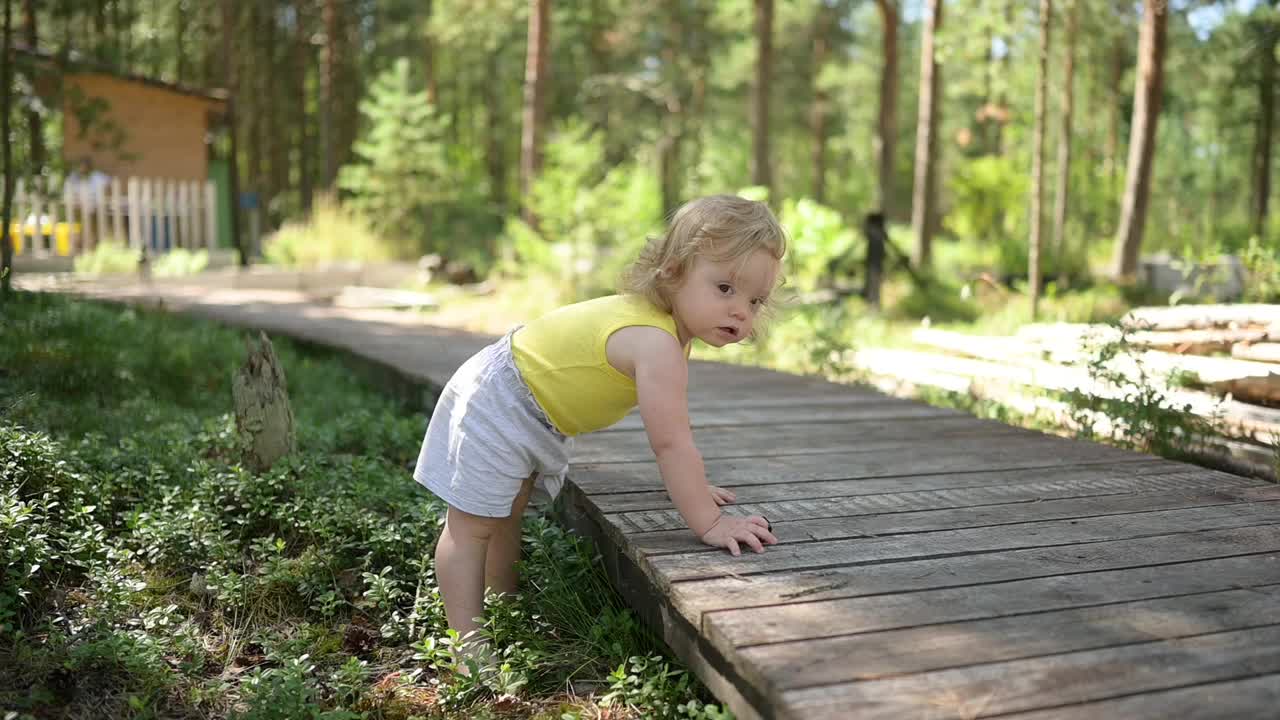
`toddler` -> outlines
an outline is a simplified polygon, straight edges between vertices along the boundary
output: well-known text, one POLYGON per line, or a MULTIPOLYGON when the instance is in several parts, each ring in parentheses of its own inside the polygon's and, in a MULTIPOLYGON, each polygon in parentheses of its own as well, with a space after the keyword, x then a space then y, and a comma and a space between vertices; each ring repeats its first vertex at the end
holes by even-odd
POLYGON ((564 480, 573 436, 611 426, 637 405, 666 489, 688 527, 701 542, 739 555, 743 544, 758 553, 776 540, 763 516, 739 517, 723 514, 718 506, 734 500, 734 493, 708 484, 701 456, 694 445, 687 408, 688 354, 694 338, 718 348, 750 337, 778 279, 785 246, 784 231, 765 204, 731 196, 709 196, 689 202, 677 211, 664 237, 652 240, 623 278, 622 294, 565 306, 512 331, 465 362, 443 389, 427 429, 413 477, 448 504, 446 523, 436 549, 436 572, 450 626, 464 637, 476 630, 486 588, 496 593, 515 592, 523 512, 535 485, 554 497, 564 480))

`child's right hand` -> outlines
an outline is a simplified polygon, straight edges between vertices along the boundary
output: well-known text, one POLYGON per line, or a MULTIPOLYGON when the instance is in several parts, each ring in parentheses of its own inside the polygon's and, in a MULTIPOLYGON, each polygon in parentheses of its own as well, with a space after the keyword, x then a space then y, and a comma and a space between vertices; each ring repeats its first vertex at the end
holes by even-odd
POLYGON ((740 543, 749 546, 758 554, 764 551, 763 544, 777 544, 777 538, 772 534, 767 520, 760 516, 740 517, 722 514, 715 524, 700 537, 701 542, 712 546, 727 548, 735 557, 740 555, 740 543))

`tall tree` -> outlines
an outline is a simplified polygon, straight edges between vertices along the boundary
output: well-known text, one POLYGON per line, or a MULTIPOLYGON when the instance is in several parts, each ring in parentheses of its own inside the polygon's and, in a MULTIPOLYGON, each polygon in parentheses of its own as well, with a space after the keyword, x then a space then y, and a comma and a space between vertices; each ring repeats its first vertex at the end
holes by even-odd
POLYGON ((757 53, 751 99, 751 119, 753 142, 751 169, 751 183, 769 189, 769 198, 771 203, 775 201, 772 195, 772 175, 770 161, 769 103, 773 48, 773 23, 774 9, 773 0, 755 0, 755 32, 757 43, 757 53))
POLYGON ((1066 279, 1066 269, 1065 258, 1066 252, 1065 229, 1068 211, 1072 142, 1073 127, 1075 58, 1078 24, 1079 0, 1067 0, 1068 6, 1065 32, 1063 78, 1057 160, 1057 176, 1053 232, 1052 240, 1061 281, 1066 279))
POLYGON ((230 230, 233 246, 237 250, 240 266, 248 267, 249 256, 242 244, 242 237, 239 230, 239 176, 236 107, 237 107, 238 75, 234 39, 237 34, 236 15, 237 6, 234 0, 221 0, 221 35, 227 96, 226 103, 226 124, 229 143, 228 156, 228 179, 230 202, 230 230))
POLYGON ((877 156, 879 209, 886 219, 891 218, 895 206, 893 195, 894 153, 897 134, 898 56, 898 35, 899 13, 895 0, 877 0, 882 22, 882 65, 880 74, 878 119, 874 150, 877 156))
POLYGON ((1030 233, 1028 255, 1028 277, 1032 319, 1037 318, 1041 289, 1042 212, 1044 149, 1048 79, 1048 62, 1051 38, 1052 0, 1040 0, 1038 69, 1035 98, 1032 158, 1030 214, 1030 233))
POLYGON ((1148 207, 1157 127, 1162 99, 1164 58, 1166 46, 1168 11, 1167 0, 1144 0, 1138 51, 1138 64, 1135 82, 1135 97, 1124 193, 1114 248, 1112 274, 1116 278, 1130 278, 1136 272, 1148 207))
POLYGON ((294 79, 294 98, 290 104, 294 106, 295 146, 300 207, 308 214, 311 207, 314 186, 311 162, 310 124, 307 111, 308 106, 307 79, 311 61, 310 26, 306 0, 294 0, 295 25, 292 52, 294 79))
POLYGON ((923 22, 920 69, 920 81, 912 209, 912 226, 915 239, 912 260, 915 267, 925 267, 930 263, 935 196, 937 135, 940 100, 940 72, 935 49, 936 36, 943 20, 943 0, 928 0, 928 12, 923 22))
POLYGON ((321 185, 326 190, 331 189, 336 173, 336 163, 337 135, 335 117, 336 92, 338 80, 339 52, 339 15, 338 0, 325 0, 322 9, 322 22, 324 30, 324 49, 320 77, 321 99, 319 111, 320 119, 320 138, 322 158, 321 185))
POLYGON ((11 50, 12 0, 4 0, 3 34, 0 58, 4 61, 0 70, 0 139, 3 146, 2 150, 3 194, 0 210, 0 299, 8 298, 10 290, 13 261, 13 249, 10 229, 15 179, 12 167, 12 150, 10 140, 10 119, 13 58, 11 50))
MULTIPOLYGON (((43 120, 40 112, 33 107, 27 110, 27 118, 31 156, 29 160, 29 166, 38 177, 44 167, 43 120)), ((37 16, 34 0, 23 0, 23 25, 25 46, 32 51, 39 50, 37 16)))
POLYGON ((835 13, 832 7, 822 4, 817 10, 812 26, 812 88, 813 98, 810 110, 810 127, 812 135, 812 195, 814 200, 820 203, 825 202, 825 184, 828 135, 827 121, 830 110, 830 100, 825 89, 821 84, 821 73, 828 60, 830 41, 829 36, 835 21, 835 13))
POLYGON ((1277 44, 1280 39, 1280 15, 1277 10, 1279 0, 1269 0, 1269 8, 1260 8, 1256 11, 1259 17, 1252 23, 1257 40, 1256 56, 1259 64, 1258 95, 1258 111, 1252 160, 1252 183, 1253 196, 1251 225, 1253 233, 1261 239, 1266 229, 1269 199, 1271 192, 1271 171, 1275 118, 1276 54, 1277 44))
POLYGON ((542 128, 545 112, 549 68, 548 59, 550 35, 550 0, 530 0, 524 93, 523 123, 521 149, 521 203, 525 220, 531 224, 536 224, 529 201, 529 194, 541 166, 541 142, 542 128))

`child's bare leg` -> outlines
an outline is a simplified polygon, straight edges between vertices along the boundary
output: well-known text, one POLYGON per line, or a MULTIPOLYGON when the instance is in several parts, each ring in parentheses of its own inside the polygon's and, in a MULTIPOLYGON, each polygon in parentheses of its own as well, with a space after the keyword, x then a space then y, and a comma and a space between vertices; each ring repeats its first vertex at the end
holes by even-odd
POLYGON ((523 513, 531 494, 536 474, 525 480, 513 503, 511 515, 497 525, 488 545, 485 561, 485 586, 495 593, 514 593, 517 588, 517 577, 515 565, 520 556, 521 524, 523 513))
POLYGON ((435 570, 443 598, 449 626, 463 636, 478 629, 477 618, 482 617, 485 582, 485 561, 487 550, 499 526, 507 518, 490 518, 470 514, 450 506, 447 512, 446 523, 438 542, 435 554, 435 570))

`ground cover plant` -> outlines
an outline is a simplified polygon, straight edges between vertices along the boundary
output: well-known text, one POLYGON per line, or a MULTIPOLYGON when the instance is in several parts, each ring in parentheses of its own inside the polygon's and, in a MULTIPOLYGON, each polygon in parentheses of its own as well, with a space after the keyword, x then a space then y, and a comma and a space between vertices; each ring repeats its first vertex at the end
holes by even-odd
POLYGON ((547 718, 728 717, 687 672, 672 661, 608 586, 591 547, 545 519, 527 521, 522 594, 492 602, 485 630, 503 650, 501 669, 472 680, 451 673, 450 637, 432 569, 433 546, 443 520, 443 506, 414 484, 408 474, 427 418, 422 410, 380 393, 335 357, 276 338, 297 422, 299 451, 257 476, 241 466, 229 383, 244 353, 240 332, 185 318, 21 292, 9 298, 0 319, 0 614, 0 717, 15 718, 547 718))

